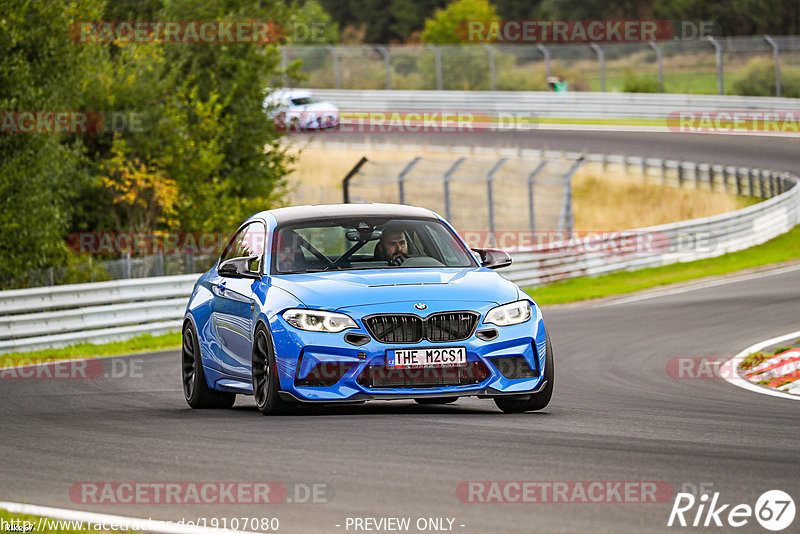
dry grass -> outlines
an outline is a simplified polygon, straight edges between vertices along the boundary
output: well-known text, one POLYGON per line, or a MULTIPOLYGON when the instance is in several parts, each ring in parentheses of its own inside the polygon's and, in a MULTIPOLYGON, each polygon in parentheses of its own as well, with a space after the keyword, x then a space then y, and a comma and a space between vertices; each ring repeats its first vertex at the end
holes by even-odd
MULTIPOLYGON (((600 173, 584 170, 573 177, 573 211, 576 230, 598 230, 609 231, 655 225, 718 214, 734 210, 746 205, 744 200, 728 194, 689 190, 642 183, 637 176, 626 176, 619 173, 600 173)), ((341 202, 342 197, 341 180, 365 153, 359 150, 326 149, 314 147, 302 149, 294 172, 289 176, 290 204, 341 202)), ((446 157, 440 152, 411 153, 394 151, 372 150, 368 156, 372 159, 384 161, 408 160, 416 156, 446 157)))
POLYGON ((590 172, 579 172, 573 179, 573 205, 574 225, 576 230, 616 230, 650 226, 719 214, 735 210, 745 206, 744 200, 725 193, 689 190, 644 183, 636 176, 627 176, 611 173, 600 175, 590 172))

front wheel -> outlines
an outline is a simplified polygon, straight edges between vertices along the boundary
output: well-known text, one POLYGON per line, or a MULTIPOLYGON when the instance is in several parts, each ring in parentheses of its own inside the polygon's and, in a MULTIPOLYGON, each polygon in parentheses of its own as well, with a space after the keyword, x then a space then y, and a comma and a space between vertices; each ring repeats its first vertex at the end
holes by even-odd
POLYGON ((190 407, 195 409, 216 408, 229 408, 234 405, 236 394, 218 391, 209 388, 204 374, 197 335, 192 323, 188 321, 183 329, 182 340, 182 383, 185 398, 190 407))
POLYGON ((256 405, 260 412, 265 415, 286 412, 293 406, 280 399, 279 395, 278 370, 277 370, 274 347, 272 341, 271 336, 263 324, 259 324, 255 333, 252 361, 252 373, 253 393, 256 405))
POLYGON ((506 413, 516 413, 541 410, 549 404, 553 390, 553 380, 554 376, 553 365, 553 352, 549 333, 545 329, 546 337, 546 348, 545 369, 544 378, 547 382, 545 386, 540 392, 530 395, 529 399, 522 400, 518 399, 513 396, 495 398, 494 401, 498 408, 506 413))

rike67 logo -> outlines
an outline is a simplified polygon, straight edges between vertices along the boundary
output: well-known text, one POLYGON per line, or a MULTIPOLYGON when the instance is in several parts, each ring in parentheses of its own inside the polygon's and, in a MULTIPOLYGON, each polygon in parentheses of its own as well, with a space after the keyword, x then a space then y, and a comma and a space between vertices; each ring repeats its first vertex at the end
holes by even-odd
POLYGON ((756 501, 754 506, 745 503, 733 505, 720 501, 720 493, 716 491, 712 494, 704 493, 698 497, 691 493, 677 493, 668 521, 666 526, 695 527, 730 527, 737 528, 749 524, 754 518, 761 527, 771 531, 782 531, 792 524, 795 517, 795 504, 790 495, 780 490, 770 490, 762 494, 756 501))

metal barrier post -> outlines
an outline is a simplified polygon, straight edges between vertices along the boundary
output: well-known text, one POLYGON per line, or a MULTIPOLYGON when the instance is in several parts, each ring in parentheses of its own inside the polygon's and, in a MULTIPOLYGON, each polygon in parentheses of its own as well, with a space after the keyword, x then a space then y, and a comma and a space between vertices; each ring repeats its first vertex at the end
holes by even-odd
POLYGON ((487 200, 488 206, 489 228, 490 235, 492 236, 492 242, 496 244, 495 229, 493 194, 493 180, 496 173, 508 159, 506 158, 500 158, 497 162, 487 174, 486 178, 487 186, 487 193, 488 197, 487 200))
POLYGON ((423 158, 421 157, 416 157, 409 162, 403 170, 398 174, 397 178, 398 182, 399 202, 401 204, 405 204, 404 191, 404 185, 405 177, 410 170, 423 158))
POLYGON ((490 75, 490 86, 492 91, 497 91, 496 68, 495 53, 493 49, 487 44, 483 42, 482 47, 487 51, 489 59, 490 75))
POLYGON ((722 173, 724 188, 725 193, 729 193, 729 183, 730 179, 729 174, 729 168, 723 164, 722 169, 722 173))
POLYGON ((436 82, 436 86, 439 91, 443 90, 442 62, 441 51, 434 45, 429 44, 425 46, 434 52, 435 60, 436 82))
POLYGON ((333 58, 336 89, 341 90, 342 88, 341 70, 340 65, 340 61, 337 48, 330 45, 326 45, 326 49, 330 52, 333 58))
POLYGON ((766 34, 764 37, 768 44, 772 47, 773 51, 775 68, 776 96, 778 97, 782 97, 782 91, 781 76, 779 56, 779 48, 777 42, 773 38, 766 34))
POLYGON ((536 48, 541 52, 545 59, 546 77, 551 77, 551 55, 549 50, 542 44, 538 43, 536 48))
POLYGON ((357 163, 349 172, 345 177, 342 182, 343 190, 343 203, 350 203, 349 186, 350 181, 354 175, 358 173, 360 169, 368 160, 366 157, 362 157, 357 163))
POLYGON ((739 166, 735 170, 736 188, 736 192, 737 196, 742 196, 743 194, 743 188, 741 179, 742 177, 742 170, 739 166))
POLYGON ((564 177, 564 189, 562 209, 559 225, 559 230, 565 230, 571 233, 573 229, 572 197, 571 188, 571 178, 585 162, 585 157, 581 155, 575 162, 564 177))
POLYGON ((658 72, 658 76, 659 92, 663 93, 664 91, 663 61, 661 48, 659 47, 657 43, 653 41, 649 41, 648 44, 654 51, 656 55, 658 72))
POLYGON ((595 43, 590 43, 590 47, 596 52, 598 58, 598 62, 601 81, 601 91, 606 92, 605 75, 604 53, 600 46, 595 43))
POLYGON ((544 168, 547 164, 549 160, 543 160, 528 177, 527 183, 528 183, 529 216, 529 226, 531 231, 534 232, 536 228, 535 220, 534 201, 534 181, 536 177, 544 168))
POLYGON ((679 188, 683 188, 684 178, 684 162, 679 160, 677 169, 678 173, 677 175, 678 181, 678 186, 679 188))
POLYGON ((450 179, 452 175, 463 163, 468 158, 462 157, 457 159, 453 165, 448 170, 443 177, 444 187, 445 217, 448 221, 451 219, 450 198, 450 191, 449 187, 450 183, 450 179))
POLYGON ((707 36, 705 39, 714 46, 716 55, 717 74, 718 90, 719 95, 724 95, 724 88, 722 48, 719 42, 718 42, 711 36, 707 36))
POLYGON ((696 162, 692 162, 693 171, 693 175, 695 187, 695 191, 700 189, 700 180, 701 180, 699 172, 699 166, 696 162))
POLYGON ((390 53, 388 49, 383 45, 375 45, 375 49, 382 55, 384 62, 385 73, 386 81, 386 89, 391 91, 391 68, 390 53))

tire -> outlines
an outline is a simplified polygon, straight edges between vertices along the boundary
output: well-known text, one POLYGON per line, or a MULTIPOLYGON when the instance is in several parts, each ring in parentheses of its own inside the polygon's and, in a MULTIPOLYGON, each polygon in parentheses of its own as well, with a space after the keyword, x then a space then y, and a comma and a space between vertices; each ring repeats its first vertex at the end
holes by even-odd
POLYGON ((253 394, 257 408, 264 415, 284 413, 291 411, 293 405, 282 400, 279 396, 279 382, 274 347, 271 336, 267 328, 260 322, 256 329, 254 337, 252 363, 252 372, 253 394))
POLYGON ((199 344, 195 328, 188 320, 184 326, 182 337, 182 383, 185 399, 190 407, 196 409, 219 408, 231 408, 235 402, 236 394, 232 393, 213 390, 208 386, 203 369, 199 344))
POLYGON ((457 401, 459 397, 424 397, 422 398, 415 398, 414 400, 417 404, 424 405, 440 405, 452 403, 457 401))
POLYGON ((540 392, 530 395, 530 398, 522 400, 512 396, 495 398, 494 401, 498 408, 506 413, 517 413, 540 410, 546 407, 549 403, 552 396, 554 379, 553 360, 553 351, 549 333, 545 328, 546 338, 546 348, 545 369, 544 378, 547 382, 544 388, 540 392))

